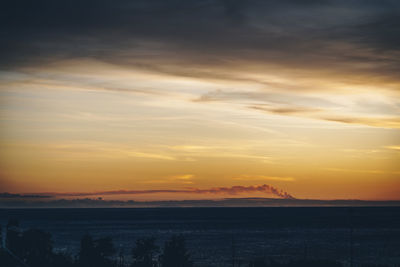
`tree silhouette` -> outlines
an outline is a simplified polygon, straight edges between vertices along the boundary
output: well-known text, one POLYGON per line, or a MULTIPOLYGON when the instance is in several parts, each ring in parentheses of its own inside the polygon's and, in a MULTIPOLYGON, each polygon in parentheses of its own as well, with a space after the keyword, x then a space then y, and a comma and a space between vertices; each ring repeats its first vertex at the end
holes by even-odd
POLYGON ((161 267, 191 267, 194 265, 190 259, 190 255, 187 250, 184 237, 180 235, 181 236, 174 235, 171 239, 165 242, 163 253, 161 256, 161 267))
POLYGON ((3 249, 0 249, 0 266, 5 267, 18 267, 20 266, 16 260, 3 249))
POLYGON ((146 238, 138 239, 135 246, 132 250, 133 262, 131 266, 134 267, 152 267, 157 266, 157 262, 154 259, 155 254, 159 251, 159 247, 155 244, 155 238, 151 237, 152 238, 146 238))
POLYGON ((21 258, 25 260, 28 265, 34 267, 40 267, 49 266, 53 255, 52 251, 53 247, 53 243, 51 238, 51 234, 45 232, 40 230, 35 229, 31 229, 24 232, 21 237, 20 250, 21 248, 20 254, 21 258))
POLYGON ((272 259, 269 259, 268 262, 265 258, 259 257, 261 258, 257 258, 254 260, 250 261, 250 262, 248 266, 251 267, 282 267, 287 265, 283 265, 276 261, 272 259))
POLYGON ((290 261, 287 266, 290 267, 318 267, 322 266, 327 267, 342 267, 342 264, 339 262, 331 260, 306 260, 302 259, 304 260, 298 260, 290 261))
POLYGON ((72 257, 70 255, 62 253, 54 253, 56 254, 52 254, 50 266, 63 267, 71 267, 74 265, 72 257))
POLYGON ((95 240, 89 234, 85 234, 81 239, 81 243, 79 255, 77 263, 78 266, 87 267, 104 267, 113 266, 113 263, 111 259, 109 259, 116 251, 112 243, 112 238, 102 238, 95 240))
POLYGON ((6 229, 6 247, 15 254, 17 255, 21 255, 21 245, 20 247, 21 241, 21 233, 19 228, 19 224, 18 220, 14 219, 10 219, 7 224, 6 229))
POLYGON ((311 259, 307 260, 308 259, 296 260, 292 260, 287 263, 281 263, 276 261, 272 259, 268 260, 268 261, 263 258, 259 258, 250 262, 248 266, 251 267, 322 267, 320 266, 327 267, 342 267, 342 264, 339 262, 331 260, 320 260, 316 259, 312 260, 311 259))
POLYGON ((94 263, 92 263, 92 260, 96 257, 93 238, 89 234, 85 234, 81 239, 80 246, 80 250, 78 260, 78 266, 85 266, 89 267, 94 266, 94 263))
POLYGON ((15 218, 10 218, 7 224, 7 229, 15 227, 18 228, 19 226, 19 221, 15 218))
MULTIPOLYGON (((6 229, 7 233, 6 240, 7 247, 0 247, 0 267, 20 267, 24 266, 35 267, 126 267, 123 257, 122 249, 120 249, 119 262, 113 257, 116 253, 111 237, 94 239, 91 235, 87 234, 82 237, 80 245, 80 251, 75 261, 70 255, 62 253, 55 253, 53 250, 53 244, 51 234, 37 229, 31 229, 24 231, 20 231, 18 220, 10 220, 7 225, 6 229)), ((190 255, 186 247, 185 240, 182 235, 174 235, 164 243, 162 254, 159 254, 159 248, 156 244, 154 237, 138 239, 132 251, 133 262, 130 267, 193 267, 193 263, 190 258, 190 255)), ((281 261, 277 261, 260 257, 248 262, 248 267, 343 267, 343 264, 338 261, 326 259, 286 259, 281 261)), ((361 264, 360 267, 389 267, 389 265, 384 265, 377 263, 361 264)), ((1 239, 1 225, 0 227, 0 241, 1 239)))
POLYGON ((95 243, 95 248, 102 258, 106 258, 110 257, 116 253, 116 250, 113 245, 111 237, 105 237, 103 238, 102 238, 95 240, 94 245, 95 243))

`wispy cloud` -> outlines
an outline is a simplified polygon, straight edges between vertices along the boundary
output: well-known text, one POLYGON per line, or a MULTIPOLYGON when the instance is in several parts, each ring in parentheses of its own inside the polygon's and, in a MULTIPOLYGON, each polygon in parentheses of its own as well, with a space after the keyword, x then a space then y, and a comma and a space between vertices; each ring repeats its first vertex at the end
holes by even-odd
POLYGON ((179 175, 175 175, 171 177, 171 178, 179 180, 187 180, 191 179, 195 177, 195 175, 191 174, 183 174, 179 175))
POLYGON ((311 113, 315 113, 323 110, 321 109, 308 107, 290 106, 285 106, 287 107, 281 106, 275 106, 269 107, 264 105, 262 105, 257 106, 250 106, 247 108, 264 111, 275 114, 282 115, 294 115, 311 113))
POLYGON ((149 153, 142 152, 130 151, 128 150, 126 153, 128 156, 142 158, 158 159, 163 160, 175 160, 177 159, 171 156, 161 154, 149 153))
POLYGON ((394 145, 392 146, 385 146, 386 149, 395 150, 396 151, 400 151, 400 145, 394 145))
POLYGON ((374 174, 400 174, 400 171, 379 170, 358 169, 351 169, 333 168, 326 168, 326 170, 335 172, 354 173, 374 174))
MULTIPOLYGON (((334 75, 350 73, 365 77, 372 74, 378 79, 390 79, 395 80, 399 69, 398 54, 398 35, 397 2, 389 0, 365 3, 364 1, 306 2, 248 1, 213 1, 201 2, 191 0, 180 2, 158 0, 150 2, 142 0, 131 3, 85 2, 78 5, 59 3, 53 6, 49 1, 41 0, 41 4, 25 10, 17 7, 25 6, 23 2, 19 5, 10 2, 3 6, 0 15, 5 18, 0 29, 8 30, 8 35, 1 40, 1 49, 2 65, 16 68, 25 65, 40 64, 78 57, 86 58, 91 57, 115 64, 124 65, 136 65, 146 69, 150 68, 178 72, 179 76, 188 75, 201 75, 195 67, 204 65, 224 67, 231 65, 265 65, 265 61, 273 66, 268 69, 285 67, 297 70, 317 71, 321 74, 334 75), (282 14, 292 14, 286 20, 282 20, 282 14), (55 21, 51 28, 45 21, 55 21), (69 14, 74 16, 75 20, 71 22, 69 14), (67 11, 60 15, 59 9, 67 11), (182 38, 190 34, 192 38, 182 38), (388 30, 386 25, 392 25, 388 30), (176 24, 182 25, 177 29, 176 24), (86 35, 91 32, 90 38, 86 35)), ((214 72, 209 71, 208 77, 214 72)))
POLYGON ((248 181, 283 181, 288 182, 295 181, 295 178, 291 177, 272 176, 260 175, 241 175, 232 179, 235 179, 233 180, 248 181))
POLYGON ((343 123, 347 124, 362 125, 363 125, 375 127, 388 128, 396 129, 400 128, 400 118, 398 117, 354 117, 336 116, 332 115, 334 116, 326 116, 321 118, 324 120, 343 123))
POLYGON ((180 174, 178 175, 174 175, 165 177, 158 179, 147 179, 141 183, 145 184, 187 184, 185 185, 193 184, 193 178, 195 178, 195 175, 193 174, 180 174))
POLYGON ((359 125, 382 128, 396 129, 400 128, 400 117, 390 116, 382 116, 368 117, 360 115, 356 116, 352 114, 345 115, 341 114, 336 114, 336 112, 325 109, 321 109, 306 107, 298 107, 294 106, 282 107, 268 107, 261 105, 255 106, 249 106, 248 108, 265 112, 272 114, 276 114, 286 116, 291 116, 307 118, 325 121, 335 122, 354 125, 359 125))

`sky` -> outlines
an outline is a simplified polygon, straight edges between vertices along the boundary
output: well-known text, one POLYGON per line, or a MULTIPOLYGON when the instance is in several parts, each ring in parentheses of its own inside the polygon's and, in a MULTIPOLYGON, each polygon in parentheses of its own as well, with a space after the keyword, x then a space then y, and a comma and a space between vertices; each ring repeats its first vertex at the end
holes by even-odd
POLYGON ((328 199, 400 200, 400 2, 396 0, 281 0, 248 0, 155 0, 83 1, 21 0, 4 2, 0 11, 0 192, 18 195, 23 194, 50 195, 56 197, 102 197, 108 199, 156 200, 209 199, 232 197, 259 197, 328 199))

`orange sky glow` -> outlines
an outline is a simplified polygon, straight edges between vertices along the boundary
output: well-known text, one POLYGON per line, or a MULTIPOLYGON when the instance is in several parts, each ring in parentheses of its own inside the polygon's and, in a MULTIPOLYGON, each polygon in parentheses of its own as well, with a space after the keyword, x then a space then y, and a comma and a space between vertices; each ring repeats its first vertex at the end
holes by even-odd
POLYGON ((248 7, 242 22, 224 22, 224 28, 234 32, 221 31, 233 40, 226 43, 216 35, 208 37, 212 41, 202 43, 201 39, 186 43, 174 35, 167 37, 152 28, 133 36, 123 31, 117 45, 109 44, 103 34, 77 40, 80 53, 72 51, 67 57, 51 46, 54 41, 61 48, 61 37, 54 35, 41 45, 52 52, 39 57, 26 58, 27 64, 18 64, 21 60, 0 66, 0 192, 19 194, 52 192, 57 198, 102 197, 106 199, 162 200, 199 199, 213 199, 231 197, 281 197, 268 190, 211 191, 218 188, 270 186, 297 198, 331 199, 400 200, 400 79, 389 65, 400 55, 398 50, 389 49, 379 53, 353 40, 316 36, 316 30, 308 24, 344 27, 357 18, 369 17, 362 10, 346 15, 340 21, 309 17, 304 10, 292 15, 302 17, 305 24, 294 30, 276 17, 268 21, 256 9, 248 7), (294 34, 294 32, 313 33, 313 41, 294 34), (133 194, 103 193, 120 190, 139 191, 133 194), (244 23, 247 30, 229 23, 244 23), (92 39, 105 46, 93 47, 92 39), (295 53, 291 40, 298 40, 295 53), (145 193, 150 189, 158 192, 145 193))

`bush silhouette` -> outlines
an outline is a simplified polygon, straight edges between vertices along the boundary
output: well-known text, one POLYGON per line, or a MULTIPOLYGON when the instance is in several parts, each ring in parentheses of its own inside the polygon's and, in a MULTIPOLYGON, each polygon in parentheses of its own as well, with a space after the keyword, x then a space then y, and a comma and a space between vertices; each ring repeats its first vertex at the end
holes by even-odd
POLYGON ((10 219, 7 224, 6 229, 6 247, 10 250, 15 254, 17 255, 21 255, 21 233, 19 228, 19 224, 18 220, 14 219, 10 219))
POLYGON ((58 267, 71 267, 74 265, 72 257, 70 255, 62 253, 54 253, 56 254, 52 254, 50 267, 51 266, 58 267))
POLYGON ((53 243, 50 234, 40 230, 35 229, 31 229, 24 232, 21 237, 20 252, 20 256, 29 266, 36 267, 50 266, 50 263, 53 255, 52 251, 53 247, 53 243))
POLYGON ((194 265, 190 259, 190 255, 187 250, 184 237, 180 236, 174 235, 171 239, 165 242, 163 253, 161 256, 161 267, 191 267, 194 265))
POLYGON ((51 234, 37 229, 30 229, 23 232, 19 230, 19 224, 17 220, 10 220, 7 225, 6 247, 11 251, 11 255, 5 251, 3 251, 3 258, 12 266, 19 266, 21 262, 31 267, 41 267, 54 266, 53 261, 54 261, 53 244, 51 234), (17 257, 16 259, 13 255, 17 257))
POLYGON ((273 260, 266 261, 265 259, 261 258, 254 260, 250 262, 249 267, 342 267, 342 264, 336 261, 326 260, 292 260, 287 263, 280 263, 273 260))
POLYGON ((5 249, 0 248, 0 266, 3 267, 15 267, 20 266, 16 260, 4 250, 5 249))
POLYGON ((342 264, 336 261, 330 260, 296 260, 294 261, 290 261, 287 266, 288 267, 322 267, 320 266, 327 267, 342 267, 342 264))
POLYGON ((158 253, 159 249, 157 245, 155 243, 155 238, 152 237, 150 238, 137 239, 135 247, 132 250, 132 254, 133 260, 132 267, 150 267, 157 266, 157 262, 154 259, 155 254, 158 253))
POLYGON ((107 258, 113 256, 116 252, 116 250, 113 245, 112 240, 110 237, 105 237, 103 238, 102 238, 95 240, 95 247, 98 252, 102 258, 107 258))
MULTIPOLYGON (((51 234, 37 229, 31 229, 24 231, 20 231, 18 220, 10 220, 7 225, 6 230, 6 247, 0 247, 0 267, 19 267, 23 266, 38 267, 127 267, 123 259, 122 249, 121 249, 119 262, 117 264, 116 251, 111 238, 107 237, 95 239, 90 234, 85 234, 81 240, 79 253, 76 259, 67 254, 54 252, 53 247, 53 243, 51 234)), ((185 238, 181 235, 175 235, 165 242, 161 254, 154 237, 138 239, 132 251, 132 262, 129 267, 193 267, 193 263, 185 243, 185 238)), ((287 259, 278 262, 271 259, 257 258, 251 261, 247 261, 249 267, 343 267, 342 263, 332 260, 308 259, 294 260, 287 259)), ((387 265, 374 263, 368 264, 356 265, 362 267, 395 267, 392 265, 387 265)), ((2 233, 0 225, 0 239, 2 233)))
POLYGON ((275 261, 276 260, 271 259, 267 261, 266 260, 265 258, 257 258, 249 263, 249 267, 281 267, 286 266, 280 263, 275 261))
POLYGON ((113 266, 113 261, 109 257, 115 254, 116 251, 112 243, 112 238, 102 238, 95 240, 88 233, 82 237, 79 255, 77 262, 77 265, 83 267, 106 267, 113 266))

